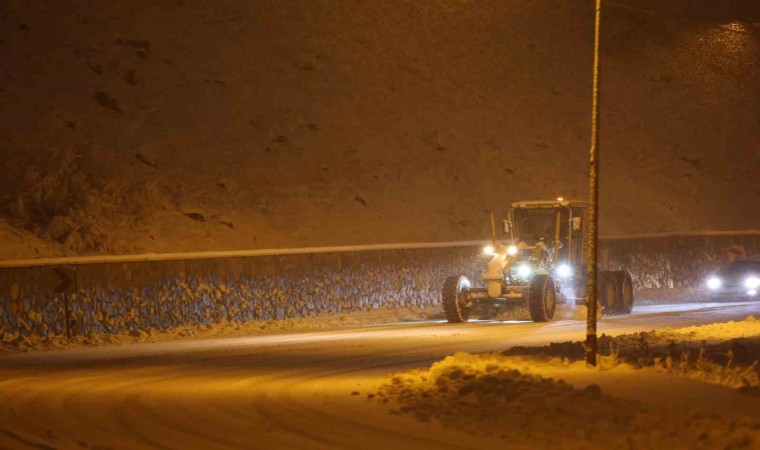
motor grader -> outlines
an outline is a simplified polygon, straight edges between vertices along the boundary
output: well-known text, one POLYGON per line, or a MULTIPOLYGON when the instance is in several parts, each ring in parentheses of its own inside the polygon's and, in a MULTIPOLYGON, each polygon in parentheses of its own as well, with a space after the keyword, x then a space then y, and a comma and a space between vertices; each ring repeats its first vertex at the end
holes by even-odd
MULTIPOLYGON (((493 214, 491 220, 493 243, 482 250, 490 259, 482 279, 484 287, 473 286, 468 278, 460 275, 446 277, 442 291, 442 303, 448 322, 467 322, 474 307, 506 306, 518 303, 527 305, 532 321, 545 322, 553 318, 558 304, 585 305, 587 300, 587 249, 588 203, 581 201, 571 201, 560 198, 550 201, 524 201, 511 204, 507 218, 502 221, 502 229, 509 239, 508 243, 497 242, 493 214)), ((631 274, 624 270, 599 270, 597 284, 597 298, 604 315, 629 315, 635 302, 631 274)))

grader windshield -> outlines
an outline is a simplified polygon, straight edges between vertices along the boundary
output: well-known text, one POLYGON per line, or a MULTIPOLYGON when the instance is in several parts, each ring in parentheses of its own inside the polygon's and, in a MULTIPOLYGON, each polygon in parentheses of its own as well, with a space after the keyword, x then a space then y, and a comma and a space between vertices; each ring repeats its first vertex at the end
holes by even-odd
POLYGON ((555 259, 575 263, 581 263, 583 259, 582 245, 585 222, 586 204, 582 202, 572 202, 564 201, 546 201, 524 202, 515 203, 511 205, 510 220, 514 226, 513 230, 515 243, 531 246, 535 245, 542 239, 547 246, 553 249, 555 259))
POLYGON ((514 210, 515 229, 517 240, 528 245, 535 245, 543 237, 547 243, 553 241, 555 236, 557 219, 557 212, 553 209, 537 208, 525 209, 519 208, 514 210))

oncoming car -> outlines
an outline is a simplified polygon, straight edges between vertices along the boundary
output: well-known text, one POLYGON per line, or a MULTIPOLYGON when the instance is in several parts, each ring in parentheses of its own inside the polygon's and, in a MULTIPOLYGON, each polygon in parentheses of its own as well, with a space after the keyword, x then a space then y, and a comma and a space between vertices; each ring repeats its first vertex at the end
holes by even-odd
POLYGON ((706 287, 711 291, 711 298, 714 300, 730 300, 734 299, 743 300, 752 300, 760 298, 760 259, 756 260, 738 260, 724 264, 706 279, 706 287))

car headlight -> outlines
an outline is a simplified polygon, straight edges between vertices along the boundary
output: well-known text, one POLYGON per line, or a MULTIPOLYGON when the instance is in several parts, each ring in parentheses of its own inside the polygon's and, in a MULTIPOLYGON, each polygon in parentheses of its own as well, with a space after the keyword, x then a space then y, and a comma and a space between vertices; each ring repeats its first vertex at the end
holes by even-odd
POLYGON ((507 253, 509 256, 513 256, 517 254, 518 250, 518 249, 515 245, 511 245, 507 247, 507 253))
POLYGON ((755 276, 750 276, 745 279, 744 284, 746 288, 751 290, 760 287, 760 278, 755 276))
POLYGON ((572 268, 567 264, 561 264, 557 266, 556 270, 556 274, 558 278, 569 278, 572 274, 572 268))
POLYGON ((722 280, 719 278, 715 276, 708 278, 707 283, 706 283, 708 288, 712 290, 716 290, 720 288, 722 285, 722 280))
POLYGON ((533 270, 529 265, 525 264, 518 266, 517 271, 518 276, 524 279, 526 279, 532 274, 533 270))

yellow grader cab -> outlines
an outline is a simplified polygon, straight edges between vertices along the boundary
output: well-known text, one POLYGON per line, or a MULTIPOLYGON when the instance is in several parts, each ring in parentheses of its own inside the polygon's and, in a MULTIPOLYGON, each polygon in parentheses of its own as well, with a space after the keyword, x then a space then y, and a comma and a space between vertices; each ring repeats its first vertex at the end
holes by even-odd
MULTIPOLYGON (((482 279, 484 286, 475 288, 466 276, 450 276, 445 280, 442 292, 442 301, 447 320, 451 322, 467 322, 474 306, 500 305, 521 302, 527 306, 533 321, 544 322, 553 319, 558 304, 568 303, 582 305, 587 302, 586 280, 588 204, 581 201, 570 201, 561 198, 551 201, 524 201, 511 204, 507 218, 502 221, 502 228, 511 243, 505 244, 494 240, 493 244, 484 248, 484 254, 491 256, 482 279)), ((603 270, 598 272, 597 297, 605 315, 630 315, 634 302, 633 284, 630 274, 625 270, 603 270)))

